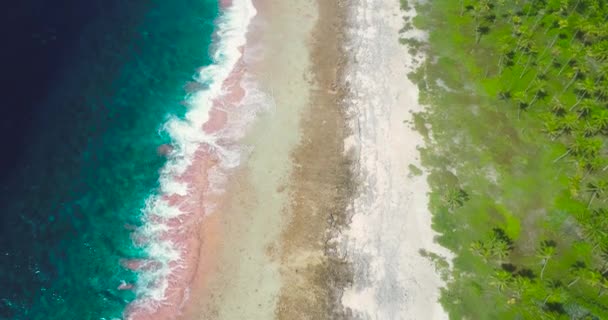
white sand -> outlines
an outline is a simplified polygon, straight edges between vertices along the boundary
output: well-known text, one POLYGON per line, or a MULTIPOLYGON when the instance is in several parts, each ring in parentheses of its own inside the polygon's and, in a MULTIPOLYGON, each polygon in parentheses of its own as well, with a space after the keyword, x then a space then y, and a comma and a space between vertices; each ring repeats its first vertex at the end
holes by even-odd
POLYGON ((447 319, 447 315, 438 302, 441 280, 432 263, 418 253, 423 248, 449 258, 451 253, 434 242, 435 233, 431 227, 431 214, 427 208, 429 187, 426 181, 426 175, 409 177, 408 165, 413 164, 421 168, 417 147, 424 144, 421 135, 402 122, 412 120, 412 113, 423 109, 418 102, 418 88, 406 77, 413 64, 413 58, 399 42, 399 31, 404 24, 398 0, 354 0, 350 6, 351 15, 348 50, 352 55, 349 59, 350 66, 345 79, 351 90, 348 107, 353 116, 352 123, 354 135, 345 141, 359 158, 358 178, 361 183, 359 193, 352 205, 353 215, 351 227, 342 237, 345 253, 353 264, 355 275, 354 285, 345 291, 342 302, 345 307, 351 309, 355 317, 361 319, 414 319, 418 320, 447 319))

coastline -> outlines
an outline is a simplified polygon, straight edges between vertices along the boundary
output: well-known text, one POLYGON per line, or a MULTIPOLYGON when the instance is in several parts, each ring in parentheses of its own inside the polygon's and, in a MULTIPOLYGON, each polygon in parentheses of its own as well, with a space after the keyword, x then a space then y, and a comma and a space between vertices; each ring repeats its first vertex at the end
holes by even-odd
POLYGON ((136 285, 124 284, 123 290, 134 289, 138 297, 125 311, 125 317, 130 320, 141 319, 177 319, 187 315, 193 300, 204 295, 204 288, 209 279, 208 274, 214 265, 216 247, 220 242, 223 229, 219 222, 218 205, 224 201, 226 182, 242 161, 243 151, 238 142, 246 132, 255 114, 263 108, 260 102, 250 99, 252 89, 245 84, 246 68, 243 62, 243 47, 246 41, 245 36, 250 22, 256 12, 249 0, 221 1, 219 4, 223 13, 219 18, 214 63, 199 70, 197 80, 206 87, 191 94, 186 102, 190 108, 183 119, 172 118, 167 121, 164 128, 172 137, 172 145, 159 147, 168 158, 167 164, 161 169, 160 190, 149 198, 143 211, 145 224, 133 233, 134 241, 146 249, 149 256, 146 260, 124 261, 125 267, 139 271, 140 275, 136 285))
MULTIPOLYGON (((218 136, 217 145, 241 156, 238 165, 223 169, 217 164, 226 160, 211 147, 200 148, 196 161, 183 177, 196 187, 189 192, 205 215, 193 224, 199 228, 188 233, 193 242, 186 266, 188 276, 173 286, 179 289, 177 308, 154 314, 156 318, 199 319, 379 319, 443 319, 447 317, 438 302, 440 281, 432 263, 419 254, 420 248, 450 256, 435 243, 428 208, 426 176, 408 176, 408 165, 420 165, 417 148, 423 144, 422 137, 403 123, 419 110, 417 86, 406 78, 414 59, 398 41, 403 22, 399 4, 384 0, 361 0, 354 3, 298 0, 288 5, 279 0, 256 0, 253 4, 257 13, 248 26, 245 43, 238 48, 242 55, 222 85, 222 90, 202 127, 206 134, 218 136)), ((235 5, 233 1, 221 1, 223 6, 235 5)), ((183 198, 177 197, 171 203, 182 203, 183 198)))

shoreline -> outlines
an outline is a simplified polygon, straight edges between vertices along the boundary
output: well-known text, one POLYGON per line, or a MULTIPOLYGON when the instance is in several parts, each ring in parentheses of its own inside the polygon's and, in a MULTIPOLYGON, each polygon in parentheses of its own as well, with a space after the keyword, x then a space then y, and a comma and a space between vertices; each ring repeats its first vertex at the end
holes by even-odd
POLYGON ((209 84, 209 88, 195 92, 188 100, 190 108, 183 119, 169 119, 164 128, 172 135, 174 146, 163 146, 169 159, 161 173, 159 194, 151 197, 145 205, 145 225, 134 233, 134 240, 147 248, 150 257, 142 261, 125 261, 125 267, 142 272, 135 288, 139 297, 126 308, 125 317, 130 320, 143 319, 173 319, 182 317, 193 300, 204 294, 204 288, 208 278, 207 274, 213 266, 215 248, 220 242, 220 235, 223 231, 218 219, 217 205, 223 202, 225 183, 241 160, 242 154, 238 142, 252 121, 246 115, 258 112, 260 106, 253 103, 244 104, 251 89, 245 86, 246 68, 243 63, 243 38, 251 19, 255 14, 255 10, 248 0, 243 0, 237 3, 233 1, 220 1, 222 12, 216 34, 218 43, 214 63, 198 71, 199 81, 209 84))
MULTIPOLYGON (((196 243, 183 271, 190 274, 182 283, 178 308, 155 314, 155 318, 202 319, 295 319, 310 317, 317 319, 373 319, 377 318, 442 319, 447 318, 438 302, 440 281, 431 262, 419 254, 418 248, 444 253, 434 240, 428 203, 426 176, 407 177, 408 164, 419 165, 417 145, 423 145, 422 137, 402 123, 422 108, 418 103, 418 88, 406 78, 413 59, 398 41, 403 22, 399 4, 383 0, 360 0, 355 3, 297 0, 288 5, 279 0, 253 0, 256 12, 247 29, 245 43, 239 47, 241 56, 222 85, 222 90, 202 127, 206 134, 223 137, 216 142, 242 158, 238 166, 215 170, 224 159, 220 154, 210 158, 200 153, 186 175, 188 181, 198 186, 195 198, 205 214, 196 232, 187 233, 196 243), (399 213, 404 207, 412 210, 410 216, 399 213), (240 110, 250 110, 254 112, 242 115, 240 110)), ((222 5, 233 6, 235 1, 223 0, 222 5)), ((170 203, 182 203, 182 197, 177 196, 170 203)))

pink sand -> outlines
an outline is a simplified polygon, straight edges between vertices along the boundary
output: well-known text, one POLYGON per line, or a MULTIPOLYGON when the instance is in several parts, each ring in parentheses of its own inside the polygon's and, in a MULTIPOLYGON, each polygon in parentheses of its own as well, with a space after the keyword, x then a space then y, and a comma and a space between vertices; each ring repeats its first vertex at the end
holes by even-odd
MULTIPOLYGON (((165 293, 166 299, 160 303, 143 300, 138 300, 129 305, 126 312, 126 318, 132 320, 178 319, 183 313, 185 306, 189 299, 191 290, 200 290, 206 280, 205 275, 215 259, 221 229, 217 213, 206 212, 204 204, 212 202, 220 202, 222 197, 210 192, 209 171, 219 165, 220 159, 213 149, 206 145, 201 145, 192 164, 178 180, 185 182, 189 185, 189 193, 185 196, 174 194, 168 194, 163 197, 172 205, 179 207, 184 214, 172 219, 165 219, 161 217, 150 217, 171 227, 171 229, 160 236, 161 239, 170 241, 181 249, 182 262, 180 268, 174 268, 169 280, 169 286, 165 293)), ((241 58, 230 75, 223 83, 223 94, 213 101, 213 105, 209 113, 210 117, 201 130, 209 134, 220 133, 228 124, 228 112, 238 108, 245 94, 245 90, 241 87, 241 81, 246 68, 241 58)), ((125 261, 124 266, 136 270, 147 270, 158 268, 158 262, 150 261, 125 261)), ((224 7, 231 5, 232 0, 222 0, 220 4, 224 7)), ((130 289, 132 284, 123 284, 120 289, 130 289)), ((145 239, 135 239, 135 241, 145 241, 145 239)))

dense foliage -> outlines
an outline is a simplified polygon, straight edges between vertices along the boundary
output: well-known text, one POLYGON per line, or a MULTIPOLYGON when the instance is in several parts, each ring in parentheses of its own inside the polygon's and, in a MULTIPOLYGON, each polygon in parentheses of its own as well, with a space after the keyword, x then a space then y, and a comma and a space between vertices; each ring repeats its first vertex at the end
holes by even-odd
POLYGON ((415 52, 422 48, 427 55, 427 62, 412 76, 422 89, 422 99, 431 107, 427 113, 418 116, 418 126, 423 132, 429 123, 434 130, 427 140, 431 147, 422 153, 431 172, 430 181, 433 188, 431 207, 435 215, 435 228, 442 234, 440 242, 455 252, 453 271, 442 299, 452 318, 551 319, 608 319, 608 163, 606 139, 608 135, 608 2, 600 0, 438 0, 418 5, 419 16, 414 25, 430 32, 428 46, 422 46, 416 40, 404 39, 415 52))

